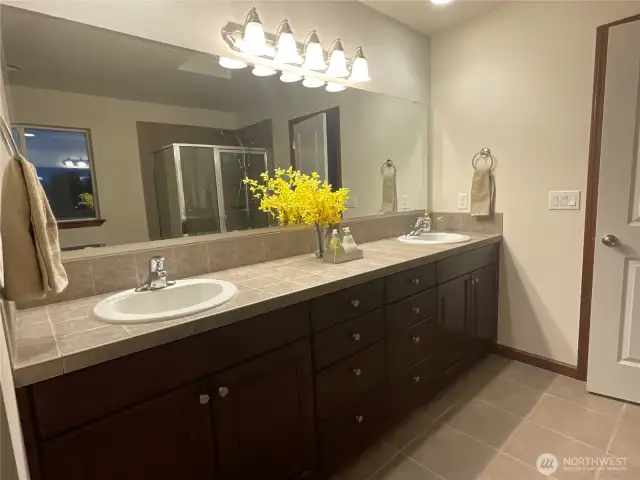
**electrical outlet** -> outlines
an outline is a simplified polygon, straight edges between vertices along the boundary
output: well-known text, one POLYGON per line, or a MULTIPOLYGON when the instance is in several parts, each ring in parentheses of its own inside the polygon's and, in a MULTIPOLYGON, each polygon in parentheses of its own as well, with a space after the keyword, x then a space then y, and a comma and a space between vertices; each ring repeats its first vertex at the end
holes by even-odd
POLYGON ((401 197, 401 210, 404 211, 409 211, 409 195, 407 194, 402 194, 401 197))
POLYGON ((348 199, 346 200, 345 205, 348 208, 357 208, 358 203, 357 198, 355 195, 349 195, 348 199))
POLYGON ((465 211, 469 209, 468 197, 468 193, 464 192, 458 194, 458 200, 457 204, 458 206, 458 210, 461 210, 465 211))

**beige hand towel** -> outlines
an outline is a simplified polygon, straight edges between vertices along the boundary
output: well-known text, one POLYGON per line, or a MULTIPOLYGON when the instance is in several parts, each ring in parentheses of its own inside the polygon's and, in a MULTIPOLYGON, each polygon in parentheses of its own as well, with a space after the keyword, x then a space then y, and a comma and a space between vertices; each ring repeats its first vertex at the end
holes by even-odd
POLYGON ((49 290, 60 294, 69 283, 61 259, 57 223, 33 165, 17 152, 17 147, 7 137, 8 126, 2 125, 3 137, 14 155, 6 169, 3 185, 2 211, 0 217, 0 232, 2 236, 5 277, 4 295, 7 300, 20 301, 28 301, 44 298, 49 290))
POLYGON ((391 213, 397 211, 397 203, 396 180, 396 172, 395 168, 383 166, 382 171, 382 202, 380 212, 383 213, 391 213))
POLYGON ((470 216, 492 216, 494 196, 494 181, 492 173, 490 169, 475 169, 474 172, 472 181, 470 203, 470 216))

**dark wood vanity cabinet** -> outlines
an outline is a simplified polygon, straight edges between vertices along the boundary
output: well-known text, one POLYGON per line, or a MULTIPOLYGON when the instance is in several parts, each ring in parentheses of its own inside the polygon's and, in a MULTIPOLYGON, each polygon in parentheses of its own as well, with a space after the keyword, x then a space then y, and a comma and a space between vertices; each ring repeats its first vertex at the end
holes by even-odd
POLYGON ((497 336, 498 244, 492 244, 361 284, 253 318, 23 388, 19 395, 33 480, 137 480, 141 478, 241 480, 251 478, 274 480, 327 477, 376 441, 395 422, 426 402, 449 382, 489 351, 497 336))

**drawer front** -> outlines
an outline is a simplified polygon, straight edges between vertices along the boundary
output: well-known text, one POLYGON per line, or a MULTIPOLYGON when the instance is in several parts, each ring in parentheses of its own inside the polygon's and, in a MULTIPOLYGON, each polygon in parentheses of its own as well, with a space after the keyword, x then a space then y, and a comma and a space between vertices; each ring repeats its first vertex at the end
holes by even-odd
POLYGON ((497 262, 499 244, 494 244, 464 253, 442 260, 437 263, 437 277, 438 285, 491 264, 497 262))
POLYGON ((379 342, 364 350, 333 365, 317 374, 316 379, 316 406, 318 418, 327 418, 345 406, 353 402, 364 393, 384 383, 385 377, 385 353, 384 342, 379 342))
POLYGON ((391 336, 387 341, 390 375, 393 376, 401 375, 408 371, 415 365, 437 353, 439 333, 438 326, 437 317, 434 315, 408 328, 402 332, 397 333, 391 336))
POLYGON ((379 388, 365 394, 362 398, 350 405, 342 411, 319 424, 319 462, 322 471, 332 473, 345 462, 353 460, 363 451, 377 440, 380 434, 384 432, 388 417, 388 409, 386 389, 379 388))
POLYGON ((439 379, 446 370, 437 356, 432 356, 416 365, 407 371, 391 380, 390 385, 390 399, 394 412, 405 411, 421 405, 437 392, 439 379))
POLYGON ((386 307, 387 326, 389 332, 397 332, 402 331, 408 327, 437 313, 437 294, 436 289, 432 289, 425 292, 418 294, 386 307))
POLYGON ((311 317, 312 327, 314 331, 319 331, 376 309, 382 307, 384 300, 384 279, 380 279, 352 287, 315 299, 311 301, 311 317))
POLYGON ((39 383, 32 386, 36 417, 43 437, 48 438, 66 430, 76 427, 148 399, 290 343, 309 335, 309 304, 305 302, 226 326, 80 370, 39 383))
POLYGON ((387 303, 392 303, 420 292, 432 287, 436 285, 436 263, 430 264, 418 267, 392 275, 386 278, 386 299, 387 303))
POLYGON ((384 339, 384 309, 379 309, 318 333, 313 337, 315 366, 316 370, 320 370, 343 358, 353 354, 374 343, 384 339))

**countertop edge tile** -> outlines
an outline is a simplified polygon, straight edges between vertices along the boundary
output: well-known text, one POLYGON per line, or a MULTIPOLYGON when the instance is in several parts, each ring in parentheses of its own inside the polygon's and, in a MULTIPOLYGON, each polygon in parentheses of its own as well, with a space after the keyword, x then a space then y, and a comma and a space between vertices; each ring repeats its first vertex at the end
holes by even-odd
MULTIPOLYGON (((225 309, 224 306, 216 313, 207 312, 189 317, 187 321, 163 328, 153 329, 148 332, 132 333, 128 330, 129 337, 87 349, 66 354, 62 354, 60 358, 14 366, 14 377, 17 385, 24 386, 78 370, 143 350, 175 341, 295 304, 335 292, 339 290, 384 277, 412 268, 425 265, 489 245, 501 242, 502 234, 483 234, 471 233, 472 240, 468 243, 432 246, 411 245, 396 243, 394 238, 362 244, 367 259, 367 250, 370 255, 375 254, 396 256, 392 263, 377 266, 367 265, 372 270, 358 271, 359 267, 350 272, 347 264, 342 264, 341 275, 337 278, 324 277, 328 282, 311 285, 299 284, 300 290, 282 294, 273 294, 255 287, 255 291, 266 298, 225 309), (61 368, 61 372, 52 366, 56 361, 61 368)), ((295 257, 287 264, 287 268, 294 268, 297 262, 309 263, 309 259, 305 255, 295 257)), ((264 263, 274 264, 268 261, 250 266, 240 267, 244 270, 255 268, 259 270, 264 263)), ((77 306, 79 300, 69 301, 69 307, 77 306)), ((63 303, 55 305, 57 311, 65 308, 63 303)), ((205 277, 215 277, 215 273, 209 273, 205 277)), ((85 303, 90 303, 92 299, 88 298, 85 303)), ((40 307, 46 313, 45 307, 40 307)))

